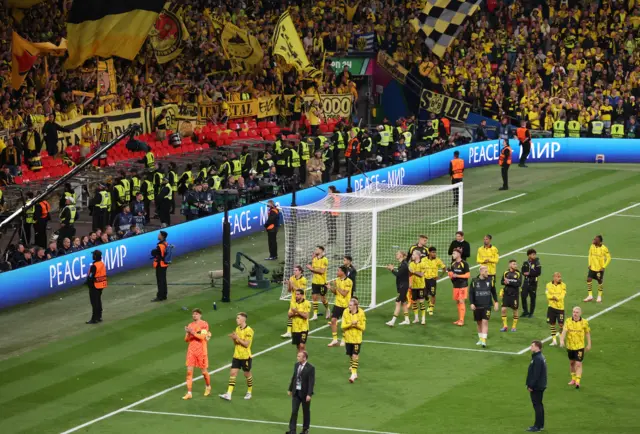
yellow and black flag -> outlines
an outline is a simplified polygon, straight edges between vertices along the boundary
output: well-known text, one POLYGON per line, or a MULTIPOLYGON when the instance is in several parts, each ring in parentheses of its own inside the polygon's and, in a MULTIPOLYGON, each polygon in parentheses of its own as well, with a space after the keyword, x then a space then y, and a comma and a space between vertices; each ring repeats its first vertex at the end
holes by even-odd
POLYGON ((166 0, 75 0, 69 13, 67 25, 67 33, 69 57, 64 65, 68 69, 74 69, 80 66, 88 59, 95 56, 107 58, 115 56, 133 60, 141 48, 164 6, 166 0))
POLYGON ((38 56, 45 55, 63 56, 67 49, 67 41, 63 38, 58 46, 48 42, 40 43, 34 43, 24 39, 15 32, 13 32, 12 39, 12 89, 19 89, 24 82, 28 73, 37 60, 38 56))
POLYGON ((113 60, 112 58, 105 61, 97 61, 97 95, 109 95, 117 93, 117 82, 113 60))
POLYGON ((322 75, 322 72, 311 65, 305 52, 304 48, 288 10, 282 14, 277 23, 272 38, 273 54, 281 57, 287 65, 294 66, 298 71, 303 73, 309 78, 316 78, 322 75))
POLYGON ((461 29, 466 18, 472 16, 478 9, 481 0, 464 1, 456 0, 427 0, 426 4, 416 20, 415 18, 412 23, 416 32, 420 33, 424 39, 426 45, 430 48, 433 53, 439 57, 443 57, 449 47, 456 38, 461 29))
POLYGON ((189 34, 182 18, 182 9, 178 9, 168 3, 160 14, 150 32, 150 41, 156 55, 157 60, 159 64, 166 63, 178 57, 182 52, 189 38, 189 34))

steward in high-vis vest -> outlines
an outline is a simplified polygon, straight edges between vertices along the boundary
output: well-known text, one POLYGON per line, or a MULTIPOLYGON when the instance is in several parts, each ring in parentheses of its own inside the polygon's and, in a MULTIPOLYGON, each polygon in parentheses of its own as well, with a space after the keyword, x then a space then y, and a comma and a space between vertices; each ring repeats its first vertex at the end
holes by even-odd
POLYGON ((345 161, 348 175, 353 173, 353 166, 356 165, 360 155, 361 149, 361 144, 359 139, 356 135, 349 140, 347 147, 345 151, 345 161))
POLYGON ((273 147, 273 155, 276 167, 276 172, 278 175, 282 175, 283 170, 286 165, 286 160, 285 162, 283 156, 284 150, 284 146, 282 140, 282 135, 278 134, 274 142, 273 147))
POLYGON ((306 170, 308 160, 311 158, 311 145, 315 142, 312 137, 304 138, 299 142, 298 151, 300 157, 300 184, 306 184, 307 172, 307 168, 306 170))
POLYGON ((581 134, 581 126, 580 124, 577 120, 573 119, 569 121, 567 125, 568 137, 573 138, 580 138, 581 134))
POLYGON ((65 203, 66 201, 66 206, 62 209, 59 216, 60 224, 60 228, 58 232, 59 236, 57 242, 59 248, 61 248, 63 244, 64 239, 68 238, 72 241, 76 233, 76 229, 74 225, 77 215, 75 204, 75 200, 71 197, 67 197, 65 203))
MULTIPOLYGON (((25 210, 25 218, 23 224, 24 234, 24 238, 21 242, 25 245, 31 245, 31 237, 32 231, 36 222, 35 217, 36 209, 36 205, 33 205, 25 210)), ((31 201, 34 197, 33 192, 27 192, 27 202, 31 201)))
POLYGON ((589 125, 589 136, 595 138, 601 138, 603 137, 604 129, 604 122, 599 120, 592 120, 589 125))
MULTIPOLYGON (((333 136, 331 138, 333 145, 333 174, 339 174, 340 166, 341 154, 344 153, 348 139, 349 139, 346 132, 346 127, 341 124, 334 132, 333 136)), ((319 145, 322 146, 322 143, 319 145)))
POLYGON ((36 205, 35 214, 35 242, 37 246, 44 248, 48 245, 47 228, 47 224, 51 218, 50 214, 51 210, 51 207, 47 200, 43 200, 36 205))
POLYGON ((333 150, 332 150, 329 142, 325 141, 321 150, 322 154, 322 160, 325 165, 325 169, 322 173, 322 182, 327 183, 331 181, 331 167, 333 160, 333 150))
POLYGON ((184 171, 180 177, 178 181, 178 194, 184 195, 188 189, 193 183, 192 164, 187 164, 184 171))
POLYGON ((169 171, 166 178, 170 185, 172 190, 172 194, 170 211, 171 215, 175 213, 175 196, 177 193, 178 187, 178 183, 177 166, 175 162, 171 162, 169 167, 169 171))
POLYGON ((144 164, 145 168, 149 171, 155 171, 156 169, 155 156, 151 149, 147 152, 142 160, 139 160, 140 163, 144 164))
POLYGON ((149 224, 151 216, 150 209, 150 205, 152 201, 154 201, 156 196, 153 183, 153 173, 147 174, 147 179, 143 181, 141 189, 141 193, 143 194, 144 200, 144 204, 146 216, 146 223, 149 224))
POLYGON ((554 122, 553 125, 553 137, 556 138, 561 138, 566 137, 566 123, 563 117, 561 117, 561 118, 554 122))
POLYGON ((611 137, 614 138, 618 138, 620 139, 625 137, 625 130, 624 125, 621 120, 617 120, 616 123, 612 124, 611 127, 611 137))
POLYGON ((290 157, 287 162, 287 172, 288 176, 293 176, 295 173, 297 168, 300 168, 301 163, 300 162, 300 155, 296 149, 294 148, 293 144, 289 144, 288 149, 290 153, 290 157))
POLYGON ((504 140, 504 145, 500 152, 499 161, 499 165, 501 166, 501 170, 503 185, 499 190, 508 190, 508 171, 512 162, 512 148, 511 148, 508 140, 504 140))
POLYGON ((111 201, 111 195, 106 189, 106 185, 102 184, 99 184, 91 204, 92 206, 92 230, 102 229, 106 224, 109 214, 109 209, 111 201))
POLYGON ((131 186, 131 199, 134 200, 139 192, 140 192, 141 185, 141 181, 138 175, 138 173, 137 169, 132 169, 131 172, 131 180, 130 178, 131 186))
POLYGON ((377 151, 382 159, 382 164, 387 164, 389 156, 389 146, 391 139, 391 134, 389 130, 390 126, 388 125, 379 125, 377 129, 378 130, 377 137, 377 151))
POLYGON ((248 178, 252 167, 252 158, 249 152, 248 146, 243 146, 242 151, 239 157, 242 169, 242 178, 248 178))
MULTIPOLYGON (((454 158, 450 162, 449 168, 449 172, 451 179, 452 184, 463 182, 464 170, 464 160, 460 158, 459 151, 454 151, 454 158)), ((453 189, 453 203, 456 207, 459 203, 459 189, 453 189)))
POLYGON ((233 175, 234 181, 235 181, 239 180, 237 179, 242 176, 242 165, 240 160, 237 155, 233 154, 230 155, 231 173, 232 177, 233 175))
POLYGON ((521 149, 522 149, 520 158, 519 167, 527 167, 526 162, 531 150, 531 134, 529 130, 526 125, 526 121, 522 120, 521 123, 521 127, 516 130, 516 135, 519 141, 521 149))
POLYGON ((97 324, 102 321, 102 304, 101 300, 102 292, 107 286, 107 276, 106 267, 102 260, 102 254, 100 250, 95 250, 92 255, 94 261, 89 270, 87 277, 87 282, 92 310, 92 318, 85 324, 97 324))

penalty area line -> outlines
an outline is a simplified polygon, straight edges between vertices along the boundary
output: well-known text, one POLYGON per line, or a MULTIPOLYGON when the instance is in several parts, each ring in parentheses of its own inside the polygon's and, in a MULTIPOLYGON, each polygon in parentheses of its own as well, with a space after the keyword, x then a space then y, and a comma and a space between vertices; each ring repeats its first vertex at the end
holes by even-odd
MULTIPOLYGON (((499 201, 488 204, 471 210, 463 212, 462 215, 465 215, 490 208, 496 205, 516 199, 527 195, 527 193, 522 193, 515 196, 510 197, 499 201)), ((433 222, 431 225, 437 224, 458 218, 458 214, 454 216, 450 217, 433 222)))

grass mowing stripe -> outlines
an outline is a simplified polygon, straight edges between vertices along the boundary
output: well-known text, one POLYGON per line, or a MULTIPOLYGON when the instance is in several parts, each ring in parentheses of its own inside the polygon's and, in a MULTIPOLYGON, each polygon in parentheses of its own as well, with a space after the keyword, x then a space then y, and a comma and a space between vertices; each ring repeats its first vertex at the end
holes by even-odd
MULTIPOLYGON (((288 426, 288 422, 269 421, 227 417, 204 415, 200 415, 183 413, 163 412, 143 410, 127 410, 127 412, 148 414, 198 418, 243 422, 263 424, 282 425, 288 426)), ((310 428, 329 430, 366 433, 375 434, 397 434, 397 433, 378 431, 362 429, 358 429, 339 427, 320 426, 316 425, 310 425, 310 428)), ((302 424, 298 424, 298 426, 302 426, 302 424)))
MULTIPOLYGON (((593 315, 587 318, 587 321, 590 321, 618 307, 639 296, 640 296, 640 292, 637 293, 622 300, 612 305, 593 315)), ((520 355, 525 353, 530 350, 530 347, 527 347, 517 353, 520 355)), ((549 342, 552 338, 550 336, 540 341, 543 343, 549 342)))
MULTIPOLYGON (((106 419, 160 396, 184 386, 187 382, 183 382, 179 384, 142 399, 126 406, 72 428, 61 434, 68 434, 74 432, 98 422, 106 419)), ((514 250, 499 257, 501 258, 515 254, 521 251, 542 243, 556 238, 579 229, 634 208, 640 205, 640 203, 636 203, 601 217, 563 231, 514 250)), ((253 358, 266 353, 286 345, 290 345, 290 341, 286 341, 268 348, 254 355, 253 358)), ((391 302, 395 300, 395 296, 371 308, 365 309, 367 311, 374 309, 391 302)), ((211 372, 210 374, 219 372, 222 370, 230 368, 230 364, 226 365, 211 372)), ((309 332, 309 334, 328 328, 328 324, 309 332)), ((200 380, 203 376, 198 376, 194 381, 200 380)), ((480 267, 476 265, 470 268, 473 269, 480 267)), ((438 281, 443 281, 449 278, 443 278, 438 281)))

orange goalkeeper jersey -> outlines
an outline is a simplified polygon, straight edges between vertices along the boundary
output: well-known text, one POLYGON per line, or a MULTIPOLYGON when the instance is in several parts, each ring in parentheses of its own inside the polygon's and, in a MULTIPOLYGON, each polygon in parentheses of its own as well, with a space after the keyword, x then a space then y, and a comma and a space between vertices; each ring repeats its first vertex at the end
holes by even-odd
POLYGON ((202 320, 194 321, 189 324, 190 328, 195 331, 195 334, 191 334, 187 333, 185 336, 185 341, 188 342, 188 354, 203 356, 207 356, 207 337, 209 333, 209 326, 207 322, 202 320))

